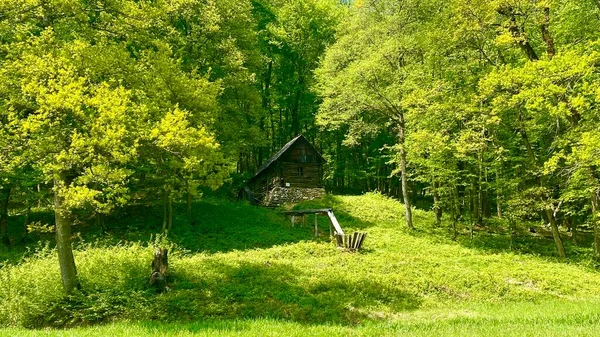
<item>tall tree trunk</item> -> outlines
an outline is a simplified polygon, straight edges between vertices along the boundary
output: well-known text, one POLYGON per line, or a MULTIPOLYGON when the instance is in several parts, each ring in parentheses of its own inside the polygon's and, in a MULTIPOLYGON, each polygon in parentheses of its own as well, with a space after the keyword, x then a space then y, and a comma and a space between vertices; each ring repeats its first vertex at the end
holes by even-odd
POLYGON ((600 200, 600 196, 598 195, 598 191, 594 191, 591 198, 592 206, 592 216, 594 236, 594 251, 596 259, 600 259, 600 225, 598 224, 599 218, 598 214, 599 210, 600 200))
POLYGON ((577 246, 578 244, 578 226, 574 217, 570 216, 566 219, 569 223, 569 227, 571 231, 571 241, 573 245, 577 246))
POLYGON ((432 184, 433 188, 433 192, 434 204, 433 209, 434 207, 435 220, 435 224, 439 226, 441 224, 442 216, 442 208, 440 204, 440 198, 438 190, 439 186, 439 183, 435 182, 432 184))
POLYGON ((5 246, 10 246, 10 240, 8 234, 8 217, 9 219, 8 211, 8 207, 10 199, 11 192, 11 188, 4 188, 0 190, 0 198, 1 196, 0 203, 0 239, 5 246))
POLYGON ((479 226, 483 225, 483 212, 484 214, 483 207, 484 203, 483 202, 483 155, 480 153, 478 158, 479 164, 477 187, 477 217, 476 221, 479 226))
POLYGON ((550 225, 559 256, 563 258, 566 258, 566 253, 563 244, 556 221, 555 217, 552 210, 550 209, 546 209, 546 213, 550 223, 550 225))
POLYGON ((61 273, 61 277, 64 289, 67 294, 71 293, 75 288, 79 289, 80 285, 78 280, 75 262, 72 249, 71 232, 71 223, 69 210, 64 207, 64 199, 58 189, 67 185, 66 175, 61 172, 60 179, 54 181, 55 190, 54 193, 54 205, 56 228, 56 240, 59 262, 61 273))
POLYGON ((410 202, 407 183, 407 163, 405 145, 405 123, 404 114, 400 112, 399 117, 399 131, 398 138, 399 136, 400 154, 401 176, 402 194, 406 210, 406 224, 409 229, 414 229, 412 218, 411 202, 410 202))
POLYGON ((453 240, 456 240, 458 235, 457 226, 458 221, 459 221, 461 216, 461 212, 459 196, 458 188, 455 184, 452 189, 452 204, 451 206, 452 218, 453 240))
MULTIPOLYGON (((544 211, 547 217, 550 224, 553 236, 559 256, 565 258, 566 254, 558 228, 555 217, 553 212, 549 207, 544 211)), ((519 117, 520 131, 528 153, 532 168, 537 170, 538 168, 537 161, 527 135, 523 121, 523 117, 521 112, 519 109, 519 117)), ((535 177, 540 187, 544 187, 544 179, 539 177, 535 177)), ((546 201, 550 200, 550 196, 546 196, 546 201)))
POLYGON ((163 217, 162 232, 165 233, 167 229, 168 221, 168 193, 165 189, 163 197, 163 217))
POLYGON ((27 200, 27 207, 26 211, 25 216, 21 241, 22 244, 25 244, 27 240, 28 230, 29 224, 30 226, 31 212, 31 201, 27 200))
POLYGON ((499 179, 499 175, 497 171, 496 173, 496 186, 497 184, 496 193, 497 213, 498 218, 502 218, 503 217, 502 206, 503 197, 502 195, 502 191, 500 187, 499 179))

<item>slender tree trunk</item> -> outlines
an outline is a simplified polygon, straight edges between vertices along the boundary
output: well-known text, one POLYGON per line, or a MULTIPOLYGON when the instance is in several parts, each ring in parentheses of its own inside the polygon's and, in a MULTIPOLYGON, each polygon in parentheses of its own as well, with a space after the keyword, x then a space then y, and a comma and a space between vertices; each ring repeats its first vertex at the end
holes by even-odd
POLYGON ((399 135, 400 154, 401 176, 402 194, 406 210, 406 224, 409 229, 414 229, 412 218, 411 202, 410 202, 407 183, 407 163, 405 145, 405 122, 403 113, 400 113, 398 117, 399 117, 399 135))
MULTIPOLYGON (((550 224, 554 240, 556 245, 557 251, 560 257, 566 258, 566 254, 563 243, 561 238, 553 211, 548 208, 544 211, 547 217, 550 224)), ((523 117, 519 109, 519 117, 520 131, 528 153, 532 168, 537 169, 537 163, 536 158, 531 145, 528 138, 523 121, 523 117)), ((544 187, 543 178, 537 177, 537 181, 540 187, 544 187)), ((550 199, 550 196, 546 196, 546 200, 550 199)))
POLYGON ((483 212, 484 214, 483 205, 484 205, 483 200, 483 157, 480 152, 479 159, 479 165, 477 187, 477 205, 476 203, 477 209, 477 216, 476 220, 478 225, 481 226, 483 225, 483 212))
POLYGON ((577 246, 578 244, 578 227, 574 217, 568 217, 569 227, 571 231, 571 240, 572 244, 577 246))
POLYGON ((600 198, 596 190, 592 195, 591 201, 592 203, 592 216, 594 236, 594 251, 596 259, 600 259, 600 225, 598 224, 599 220, 598 213, 599 212, 600 198))
POLYGON ((566 253, 563 244, 556 221, 555 217, 551 209, 546 209, 546 214, 549 220, 550 225, 553 236, 557 249, 557 251, 560 257, 565 258, 566 258, 566 253))
MULTIPOLYGON (((75 262, 72 249, 70 213, 64 206, 64 199, 61 195, 60 191, 56 190, 54 192, 54 205, 56 228, 56 239, 58 255, 61 273, 61 277, 64 289, 67 294, 71 293, 75 288, 80 289, 80 285, 78 280, 75 262)), ((67 183, 66 175, 62 173, 59 180, 55 180, 54 185, 56 189, 65 186, 67 183)))
POLYGON ((458 221, 460 220, 461 214, 460 202, 459 197, 458 188, 457 186, 453 186, 453 193, 451 211, 452 209, 452 222, 453 236, 453 240, 456 240, 458 235, 457 226, 458 221))
POLYGON ((168 198, 168 231, 171 232, 173 224, 173 198, 174 197, 170 196, 168 198))
POLYGON ((167 229, 168 221, 168 193, 165 189, 163 199, 163 217, 162 232, 165 233, 167 229))
POLYGON ((438 190, 439 186, 439 183, 433 183, 433 188, 434 188, 433 192, 434 204, 435 224, 439 226, 441 224, 442 216, 442 208, 440 204, 440 198, 438 190))
POLYGON ((503 197, 502 196, 502 190, 500 187, 499 179, 499 175, 496 171, 496 186, 497 184, 496 193, 497 213, 498 218, 502 218, 503 217, 502 206, 503 197))
POLYGON ((21 239, 21 243, 24 244, 26 243, 28 234, 28 228, 30 224, 31 214, 31 201, 27 201, 27 208, 26 210, 24 222, 22 235, 21 239))
POLYGON ((10 246, 10 240, 8 234, 8 217, 9 219, 8 211, 8 207, 10 199, 11 192, 11 188, 0 189, 0 195, 1 199, 0 200, 0 239, 5 246, 10 246))

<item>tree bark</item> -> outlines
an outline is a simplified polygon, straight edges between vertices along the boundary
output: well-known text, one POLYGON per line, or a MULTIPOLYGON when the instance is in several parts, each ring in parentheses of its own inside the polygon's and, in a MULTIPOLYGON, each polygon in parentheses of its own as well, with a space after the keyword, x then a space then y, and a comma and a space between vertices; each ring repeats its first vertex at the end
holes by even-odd
POLYGON ((593 191, 591 199, 592 205, 592 219, 593 223, 594 241, 594 253, 596 258, 600 260, 600 226, 598 223, 599 218, 598 215, 599 210, 600 198, 597 191, 593 191))
POLYGON ((10 240, 8 234, 8 207, 10 199, 11 192, 11 188, 4 188, 0 190, 0 197, 1 195, 0 204, 0 239, 5 246, 10 246, 10 240))
POLYGON ((552 210, 550 209, 546 209, 546 213, 548 217, 553 236, 557 249, 557 251, 560 257, 565 258, 566 258, 566 254, 562 240, 560 237, 560 235, 556 221, 555 217, 552 210))
POLYGON ((548 58, 551 60, 555 55, 555 48, 554 41, 549 31, 550 15, 550 8, 545 6, 543 10, 544 14, 544 19, 540 27, 542 33, 542 37, 545 43, 546 43, 547 51, 548 58))
POLYGON ((26 211, 25 216, 21 241, 22 244, 25 244, 27 239, 28 233, 28 228, 30 224, 31 214, 31 205, 29 200, 27 203, 27 207, 26 211))
POLYGON ((499 180, 499 175, 497 171, 496 173, 496 186, 497 184, 496 191, 496 196, 497 214, 498 218, 502 218, 503 217, 502 206, 502 199, 503 199, 502 195, 502 191, 500 187, 499 180))
POLYGON ((435 224, 439 226, 441 223, 443 213, 442 212, 442 208, 440 204, 440 198, 438 190, 439 186, 439 183, 435 182, 432 185, 434 190, 433 191, 434 204, 433 209, 434 207, 435 220, 435 224))
MULTIPOLYGON (((548 218, 558 253, 560 257, 566 258, 566 254, 558 228, 555 217, 553 212, 550 208, 546 208, 545 213, 548 218)), ((523 117, 519 109, 519 126, 521 135, 524 142, 526 146, 532 168, 537 170, 538 168, 537 161, 530 142, 527 135, 523 121, 523 117)), ((544 187, 543 178, 537 177, 536 176, 536 180, 540 187, 544 187)), ((545 196, 547 202, 550 198, 550 196, 545 196)))
POLYGON ((80 285, 78 280, 75 262, 72 249, 70 215, 68 211, 64 206, 64 199, 58 189, 67 184, 66 174, 62 173, 59 179, 55 180, 54 184, 55 188, 54 195, 54 205, 56 228, 56 241, 63 288, 67 294, 71 293, 75 288, 80 289, 80 285))
POLYGON ((156 248, 154 254, 154 258, 152 264, 152 272, 149 281, 149 285, 156 287, 158 291, 162 292, 168 290, 167 284, 168 268, 168 252, 166 248, 156 248))
POLYGON ((399 128, 398 133, 400 149, 401 180, 402 194, 404 201, 406 212, 406 224, 409 229, 413 230, 414 228, 412 220, 412 216, 411 203, 409 197, 407 182, 407 167, 406 151, 404 147, 405 143, 405 121, 403 113, 399 113, 399 128))

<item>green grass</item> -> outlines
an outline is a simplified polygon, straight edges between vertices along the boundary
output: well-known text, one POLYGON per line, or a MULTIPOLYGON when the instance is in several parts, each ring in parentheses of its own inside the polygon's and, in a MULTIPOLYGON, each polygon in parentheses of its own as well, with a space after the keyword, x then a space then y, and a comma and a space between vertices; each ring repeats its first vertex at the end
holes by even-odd
MULTIPOLYGON (((118 219, 110 219, 109 234, 101 235, 95 227, 81 226, 83 233, 77 241, 76 260, 84 292, 67 298, 62 294, 57 261, 53 250, 41 249, 0 269, 0 324, 6 326, 0 335, 47 335, 51 336, 122 335, 140 336, 154 334, 170 336, 207 335, 348 335, 473 336, 520 335, 525 336, 594 335, 600 324, 600 276, 583 257, 568 263, 554 258, 545 238, 523 236, 514 250, 509 250, 499 226, 495 233, 478 232, 473 243, 464 234, 454 243, 446 227, 434 227, 431 213, 417 210, 414 215, 418 230, 410 233, 404 229, 403 205, 374 193, 363 196, 328 196, 322 200, 304 203, 296 208, 333 207, 342 227, 348 232, 359 230, 368 232, 364 251, 354 254, 339 251, 329 239, 326 218, 320 217, 320 239, 313 239, 312 215, 304 227, 294 226, 276 211, 218 200, 207 200, 195 205, 195 223, 191 226, 185 217, 178 218, 167 243, 170 247, 170 292, 157 294, 146 286, 152 252, 150 236, 160 228, 160 213, 147 208, 130 209, 118 219), (41 329, 45 327, 75 327, 67 330, 27 330, 22 327, 41 329)), ((39 239, 51 239, 40 234, 39 239)))
POLYGON ((167 323, 149 321, 139 322, 117 322, 99 326, 78 328, 63 330, 28 330, 11 328, 2 330, 4 334, 17 337, 22 336, 177 336, 323 336, 458 336, 596 336, 600 325, 600 316, 597 302, 574 302, 558 300, 537 303, 521 303, 474 305, 459 309, 453 308, 423 310, 399 314, 393 318, 383 322, 371 321, 355 326, 325 323, 321 324, 312 324, 266 318, 167 323))

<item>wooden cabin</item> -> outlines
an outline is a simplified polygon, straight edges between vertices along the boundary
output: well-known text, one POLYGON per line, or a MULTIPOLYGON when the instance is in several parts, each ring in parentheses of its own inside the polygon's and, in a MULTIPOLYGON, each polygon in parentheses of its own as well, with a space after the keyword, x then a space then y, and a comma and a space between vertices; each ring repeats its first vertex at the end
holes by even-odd
POLYGON ((304 188, 309 189, 322 188, 322 166, 325 160, 316 148, 302 135, 298 135, 279 150, 276 154, 263 164, 248 182, 245 191, 246 197, 259 203, 263 201, 270 191, 277 187, 286 188, 304 188))

